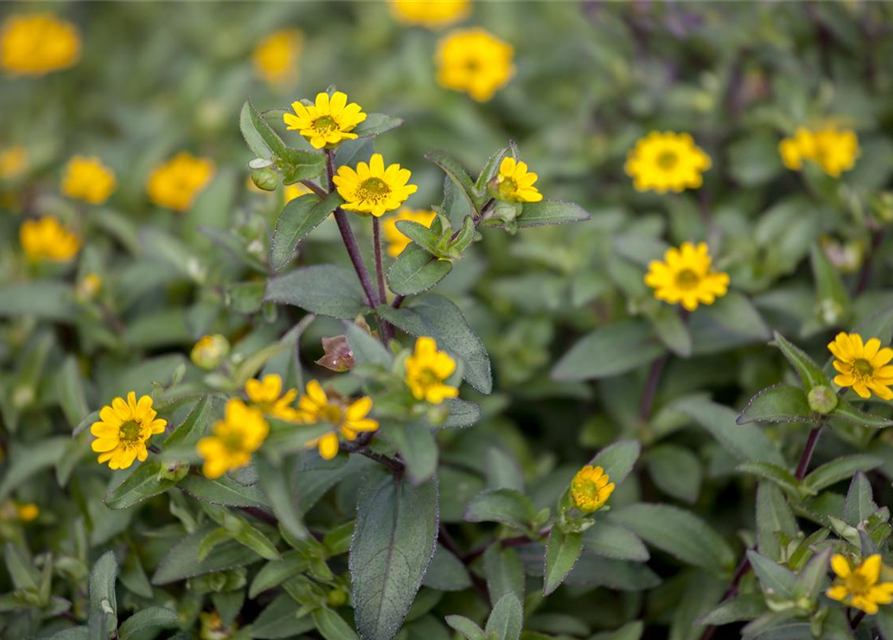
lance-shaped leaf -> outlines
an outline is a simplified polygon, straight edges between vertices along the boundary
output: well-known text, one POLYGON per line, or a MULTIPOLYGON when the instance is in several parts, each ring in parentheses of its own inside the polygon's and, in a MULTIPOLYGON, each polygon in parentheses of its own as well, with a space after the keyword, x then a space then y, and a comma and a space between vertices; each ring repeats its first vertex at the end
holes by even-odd
POLYGON ((746 424, 754 422, 780 423, 801 422, 818 422, 819 416, 810 408, 805 392, 800 388, 784 384, 778 384, 762 390, 751 399, 736 420, 737 424, 746 424))
POLYGON ((382 343, 361 327, 354 322, 344 321, 345 333, 350 346, 353 358, 357 364, 374 365, 389 367, 393 359, 393 355, 382 343))
POLYGON ((585 221, 591 218, 590 214, 573 202, 543 200, 535 203, 525 203, 521 213, 517 220, 518 228, 528 228, 541 226, 554 225, 585 221))
POLYGON ((176 485, 176 481, 162 476, 163 464, 153 460, 148 460, 141 464, 119 485, 109 492, 104 501, 107 506, 112 509, 125 509, 153 496, 158 495, 176 485))
POLYGON ((428 227, 420 223, 409 220, 401 220, 396 223, 397 229, 404 235, 430 253, 435 256, 440 255, 438 250, 439 234, 435 233, 428 227))
POLYGON ((829 379, 809 356, 799 348, 790 342, 779 333, 775 331, 774 338, 774 343, 780 350, 801 378, 804 388, 807 393, 817 386, 832 386, 829 379))
POLYGON ((115 584, 118 572, 118 563, 113 551, 108 551, 95 563, 91 571, 89 586, 90 604, 91 612, 103 611, 110 616, 108 622, 110 631, 117 628, 117 606, 115 584))
POLYGON ((820 466, 806 476, 802 482, 802 486, 805 491, 816 493, 838 482, 850 477, 858 471, 866 472, 880 466, 884 463, 879 457, 863 454, 857 454, 846 456, 842 456, 820 466))
POLYGON ((452 265, 451 261, 438 259, 421 246, 413 242, 408 245, 399 255, 388 271, 388 285, 393 292, 399 295, 410 295, 420 293, 433 287, 452 271, 452 265))
POLYGON ((799 530, 795 519, 790 507, 781 491, 774 485, 768 482, 760 482, 757 489, 756 508, 757 541, 759 549, 767 556, 771 558, 780 558, 781 548, 777 534, 781 532, 790 538, 794 538, 799 530))
POLYGON ((548 596, 560 585, 576 563, 582 551, 583 541, 581 534, 577 533, 565 533, 557 526, 552 528, 547 543, 545 558, 543 595, 548 596))
POLYGON ((817 307, 824 308, 831 304, 834 308, 833 316, 837 319, 846 317, 849 310, 850 300, 845 286, 838 270, 833 266, 825 253, 818 245, 814 244, 810 250, 810 262, 816 287, 817 307))
POLYGON ((356 275, 351 269, 333 265, 315 265, 298 269, 285 275, 271 279, 267 284, 265 299, 281 304, 291 304, 317 314, 344 319, 352 319, 368 311, 368 307, 364 303, 364 294, 356 275))
POLYGON ((763 479, 771 481, 780 488, 793 493, 795 496, 800 490, 800 481, 784 467, 770 463, 756 461, 741 463, 736 470, 755 475, 763 479))
POLYGON ((893 426, 893 420, 862 411, 853 406, 849 401, 839 398, 836 408, 829 415, 834 418, 842 420, 849 423, 871 428, 883 428, 893 426))
POLYGON ((275 155, 280 155, 284 153, 287 146, 266 121, 261 113, 248 101, 243 106, 240 117, 240 129, 250 149, 259 157, 269 160, 275 155))
POLYGON ((778 596, 789 598, 791 597, 797 581, 797 577, 793 572, 768 557, 749 549, 747 556, 751 566, 765 591, 770 592, 778 596))
POLYGON ((336 191, 321 200, 316 194, 307 194, 294 199, 287 203, 278 217, 272 240, 270 261, 274 269, 279 270, 286 266, 292 258, 299 243, 306 237, 320 224, 339 206, 345 201, 336 191))
POLYGON ((437 470, 438 450, 435 440, 424 420, 406 423, 393 421, 387 423, 381 434, 396 447, 406 465, 409 479, 413 484, 418 485, 430 479, 437 470))
POLYGON ((262 492, 254 486, 248 486, 240 484, 228 476, 212 479, 197 475, 188 475, 181 481, 180 486, 188 493, 194 497, 213 504, 240 507, 251 507, 268 506, 268 501, 262 492))
POLYGON ((648 550, 640 538, 626 528, 611 521, 609 514, 608 519, 600 518, 583 533, 583 541, 586 553, 593 554, 617 560, 628 560, 638 562, 646 562, 650 557, 648 550))
POLYGON ((523 610, 520 600, 513 594, 507 593, 495 605, 487 621, 485 632, 489 637, 493 634, 499 640, 519 640, 523 624, 523 610))
POLYGON ((484 491, 475 496, 467 506, 464 516, 465 520, 471 522, 498 522, 526 532, 530 527, 537 514, 532 502, 527 496, 515 490, 509 489, 494 489, 484 491))
POLYGON ((256 467, 261 488, 269 499, 274 513, 288 533, 298 540, 305 540, 309 537, 309 533, 303 522, 302 515, 291 492, 291 479, 292 460, 283 460, 280 466, 275 465, 265 457, 259 456, 256 461, 256 467))
POLYGON ((522 562, 515 548, 503 548, 501 544, 494 544, 489 546, 483 555, 483 565, 490 601, 497 601, 509 593, 513 594, 520 600, 524 599, 525 583, 525 574, 522 562))
POLYGON ((389 116, 385 114, 377 113, 368 113, 366 119, 355 127, 351 132, 355 134, 360 138, 375 137, 402 125, 404 122, 401 118, 389 116))
POLYGON ((844 506, 844 520, 851 526, 856 527, 870 517, 878 510, 878 506, 873 500, 873 493, 871 485, 866 475, 860 471, 854 475, 847 494, 844 506))
POLYGON ((621 374, 648 363, 665 352, 665 348, 657 338, 648 323, 640 321, 622 321, 597 329, 580 340, 561 358, 552 370, 552 377, 559 381, 573 381, 605 378, 621 374))
POLYGON ((631 472, 640 454, 641 446, 639 442, 634 440, 623 440, 615 443, 602 450, 588 463, 592 466, 600 466, 615 485, 619 485, 631 472))
POLYGON ((433 151, 426 154, 425 158, 439 166, 447 175, 450 180, 458 187, 458 191, 467 202, 473 211, 478 211, 475 196, 475 187, 470 177, 467 172, 457 160, 445 152, 439 151, 433 151))

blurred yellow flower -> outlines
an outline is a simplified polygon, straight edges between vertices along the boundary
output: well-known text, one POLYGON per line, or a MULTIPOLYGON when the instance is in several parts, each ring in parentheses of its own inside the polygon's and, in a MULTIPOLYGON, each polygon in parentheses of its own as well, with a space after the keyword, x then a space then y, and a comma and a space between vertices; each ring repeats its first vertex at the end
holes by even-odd
POLYGON ((197 444, 197 451, 204 460, 203 473, 206 477, 214 479, 220 477, 229 471, 244 466, 250 462, 252 453, 260 447, 269 433, 269 427, 260 409, 247 406, 241 399, 233 398, 228 401, 225 408, 224 420, 217 421, 212 428, 212 435, 201 439, 197 444))
POLYGON ((92 204, 101 204, 106 201, 116 188, 116 180, 114 172, 108 167, 104 165, 98 157, 88 157, 76 155, 69 160, 64 173, 62 184, 62 192, 69 197, 82 200, 92 204))
POLYGON ((863 340, 860 334, 840 332, 828 346, 835 359, 832 366, 840 373, 833 380, 839 387, 851 387, 862 398, 869 398, 872 392, 882 399, 888 401, 893 399, 893 392, 890 388, 893 384, 893 365, 889 364, 893 357, 893 348, 881 348, 880 339, 872 338, 863 344, 863 340))
POLYGON ((78 297, 84 300, 91 300, 98 294, 102 286, 102 281, 99 275, 93 272, 83 275, 85 276, 78 281, 76 289, 78 297))
POLYGON ((577 508, 586 513, 591 513, 603 507, 616 487, 612 482, 601 466, 594 467, 588 464, 576 473, 571 483, 570 492, 573 503, 577 508))
POLYGON ((48 13, 25 15, 14 15, 7 17, 0 29, 0 66, 10 75, 38 76, 70 67, 76 63, 80 56, 81 40, 77 29, 72 23, 61 20, 48 13))
POLYGON ((514 74, 515 70, 512 61, 514 50, 512 46, 479 27, 451 32, 439 42, 436 58, 437 70, 437 81, 445 88, 468 93, 473 99, 481 102, 490 100, 496 91, 507 83, 514 74))
POLYGON ((246 393, 252 404, 263 411, 267 416, 287 421, 298 421, 298 412, 292 405, 299 392, 295 389, 290 389, 283 393, 281 376, 274 374, 267 374, 262 380, 254 379, 248 380, 245 387, 246 393))
POLYGON ((270 84, 283 84, 287 82, 296 82, 298 78, 298 64, 303 48, 303 33, 297 29, 282 29, 271 34, 258 43, 253 54, 254 73, 270 84))
POLYGON ((382 155, 374 154, 368 163, 358 162, 356 170, 342 165, 334 179, 338 192, 346 202, 342 207, 343 209, 379 217, 388 211, 398 209, 409 196, 417 191, 417 185, 407 184, 412 172, 395 163, 385 168, 382 155))
POLYGON ((654 296, 671 304, 682 303, 683 307, 689 311, 695 310, 699 304, 711 305, 717 297, 721 297, 726 294, 730 278, 726 273, 714 271, 711 267, 711 260, 706 243, 700 243, 696 246, 689 242, 684 242, 679 249, 672 247, 665 252, 664 262, 654 260, 649 263, 649 270, 644 279, 646 284, 655 290, 654 296))
POLYGON ((285 186, 284 195, 285 204, 287 203, 301 196, 302 196, 313 192, 309 188, 299 182, 285 186))
POLYGON ((638 140, 635 146, 628 154, 625 169, 626 173, 634 179, 634 187, 638 192, 652 190, 659 193, 674 192, 681 192, 687 189, 700 187, 702 183, 702 173, 710 168, 712 162, 705 152, 696 145, 688 133, 679 133, 651 131, 647 136, 638 140))
POLYGON ((471 8, 471 0, 388 0, 393 15, 401 22, 412 25, 419 25, 432 29, 441 28, 462 20, 469 15, 471 8))
POLYGON ((196 197, 211 179, 215 169, 213 161, 209 159, 196 157, 186 151, 181 151, 171 159, 157 166, 150 175, 147 186, 148 195, 155 204, 178 211, 184 211, 190 208, 194 202, 196 197))
POLYGON ((360 123, 366 120, 367 116, 357 103, 347 103, 347 94, 335 91, 331 97, 325 92, 317 94, 315 105, 307 106, 298 101, 291 104, 295 113, 284 113, 283 118, 288 130, 296 130, 309 141, 315 149, 332 148, 343 140, 355 139, 359 136, 351 131, 360 123))
POLYGON ((538 178, 537 173, 529 172, 526 163, 517 161, 512 157, 505 157, 502 161, 499 172, 496 178, 496 196, 501 200, 509 202, 538 202, 542 200, 542 194, 533 186, 538 178))
POLYGON ((92 443, 92 451, 100 453, 97 461, 101 464, 108 462, 111 469, 125 469, 130 467, 136 459, 143 461, 148 457, 147 443, 152 435, 163 433, 167 424, 165 420, 156 418, 157 414, 152 407, 153 401, 150 396, 144 395, 137 400, 135 392, 129 392, 126 401, 119 397, 114 399, 110 406, 103 407, 100 411, 100 420, 92 424, 90 431, 97 438, 92 443))
POLYGON ((63 227, 55 217, 46 216, 37 220, 25 220, 20 229, 20 240, 24 253, 32 260, 38 261, 42 260, 62 262, 69 261, 77 254, 80 248, 80 239, 77 235, 63 227))
POLYGON ((858 138, 853 130, 830 127, 813 131, 800 126, 793 137, 784 138, 779 144, 779 152, 785 166, 792 170, 802 170, 804 161, 816 162, 827 175, 837 178, 843 172, 852 169, 860 153, 858 138))
POLYGON ((16 505, 17 514, 19 519, 24 522, 30 522, 36 519, 39 515, 40 511, 38 505, 31 503, 21 503, 16 505))
POLYGON ((420 210, 415 210, 403 207, 394 215, 390 216, 384 220, 382 227, 383 235, 388 244, 387 250, 389 255, 396 258, 406 247, 410 243, 410 239, 397 228, 397 222, 405 220, 416 222, 424 226, 429 228, 436 217, 436 213, 432 211, 420 210))
POLYGON ((456 371, 456 361, 445 352, 437 350, 436 341, 430 337, 421 337, 416 340, 413 354, 406 359, 405 366, 405 380, 407 385, 415 398, 419 400, 425 400, 433 404, 439 404, 448 398, 454 398, 458 396, 458 389, 443 383, 456 371))
POLYGON ((208 612, 203 612, 199 613, 200 625, 201 625, 199 638, 202 640, 230 640, 235 637, 240 626, 234 621, 228 626, 224 625, 222 620, 218 612, 215 610, 208 612))
POLYGON ((0 179, 10 180, 19 176, 24 172, 27 167, 28 161, 28 155, 26 149, 21 146, 15 146, 0 151, 0 179))
POLYGON ((205 335, 197 341, 190 353, 190 358, 195 365, 203 369, 212 370, 218 367, 229 352, 230 348, 230 344, 226 337, 220 334, 205 335))
POLYGON ((336 397, 330 398, 317 380, 312 380, 306 386, 306 393, 299 399, 298 410, 301 421, 306 424, 316 424, 324 422, 331 424, 335 429, 306 444, 308 448, 317 447, 321 457, 327 460, 336 456, 339 449, 339 434, 349 441, 354 441, 360 432, 374 432, 380 427, 377 421, 367 417, 373 406, 372 398, 364 397, 352 402, 336 397))
POLYGON ((852 566, 848 559, 839 554, 833 554, 830 562, 831 567, 837 577, 833 586, 825 592, 828 597, 859 609, 868 614, 873 615, 878 613, 879 605, 893 603, 893 582, 879 582, 882 565, 882 558, 880 554, 871 555, 856 567, 852 566))

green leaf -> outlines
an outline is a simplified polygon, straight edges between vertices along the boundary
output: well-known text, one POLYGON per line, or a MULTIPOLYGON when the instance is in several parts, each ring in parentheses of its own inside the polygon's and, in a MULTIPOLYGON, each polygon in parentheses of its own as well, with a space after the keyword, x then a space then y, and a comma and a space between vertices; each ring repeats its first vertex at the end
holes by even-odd
POLYGON ((856 527, 870 517, 879 509, 873 500, 873 493, 871 485, 867 477, 863 472, 859 471, 854 475, 847 493, 844 509, 844 519, 849 525, 856 527))
POLYGON ((826 386, 830 388, 831 384, 829 380, 815 362, 800 349, 788 341, 780 333, 775 332, 774 344, 781 350, 783 354, 801 378, 804 388, 807 393, 817 386, 826 386))
POLYGON ((82 376, 78 366, 77 359, 73 356, 68 356, 58 371, 56 379, 56 386, 60 404, 70 425, 74 427, 90 412, 85 395, 82 376))
POLYGON ((356 275, 353 271, 343 267, 332 265, 316 265, 298 269, 288 274, 268 280, 265 299, 281 304, 295 305, 313 313, 344 319, 352 319, 369 311, 364 302, 364 294, 356 275))
POLYGON ((583 533, 583 542, 586 552, 617 560, 628 560, 636 562, 646 562, 650 557, 649 552, 638 536, 624 527, 614 523, 608 519, 599 519, 583 533))
POLYGON ((649 324, 641 321, 621 321, 600 328, 582 338, 559 360, 552 370, 553 379, 564 382, 612 377, 627 372, 650 362, 664 353, 666 349, 655 337, 649 324))
POLYGON ((117 628, 117 606, 115 584, 118 571, 118 564, 113 551, 108 551, 94 564, 91 572, 89 584, 90 612, 102 611, 109 615, 108 625, 110 631, 117 628))
POLYGON ((334 210, 344 202, 343 198, 335 191, 328 195, 324 200, 313 194, 306 194, 292 200, 287 203, 278 217, 272 239, 270 260, 272 268, 279 270, 286 266, 291 260, 300 242, 305 238, 320 224, 327 219, 334 210))
POLYGON ((752 550, 747 550, 747 557, 755 574, 763 587, 764 591, 768 591, 782 598, 791 598, 796 581, 796 576, 792 571, 761 554, 752 550))
POLYGON ((283 175, 283 184, 288 185, 304 180, 316 178, 324 171, 326 159, 324 154, 320 153, 290 148, 286 148, 282 155, 276 159, 276 163, 283 175))
POLYGON ((260 456, 256 458, 255 464, 260 485, 264 493, 269 500, 275 515, 286 531, 298 540, 306 540, 310 534, 303 522, 303 518, 291 491, 290 480, 291 460, 283 460, 281 466, 277 467, 267 458, 260 456))
POLYGON ((208 522, 195 532, 187 536, 172 548, 160 563, 152 579, 152 585, 162 585, 172 583, 191 577, 239 567, 251 564, 262 559, 255 552, 233 540, 221 544, 208 557, 201 561, 198 560, 198 553, 202 540, 217 527, 215 523, 208 522))
POLYGON ((352 321, 344 321, 345 332, 354 358, 357 364, 366 365, 378 365, 386 368, 390 366, 393 360, 393 354, 378 340, 352 321))
MULTIPOLYGON (((337 613, 326 608, 320 608, 313 611, 312 618, 316 628, 325 640, 358 640, 357 634, 354 631, 337 613)), ((362 637, 366 640, 366 636, 362 637)))
POLYGON ((196 443, 204 435, 207 425, 211 418, 211 400, 210 396, 204 396, 198 401, 193 409, 179 426, 175 428, 165 441, 163 446, 167 449, 175 446, 192 445, 196 443))
POLYGON ((259 112, 253 106, 249 101, 243 105, 240 115, 240 130, 249 147, 256 156, 266 159, 272 159, 274 152, 274 147, 278 150, 284 148, 285 144, 270 128, 259 112), (276 140, 271 139, 272 144, 268 143, 266 137, 275 136, 276 140), (260 133, 263 128, 264 134, 260 133))
POLYGON ((673 445, 660 445, 649 450, 645 458, 651 478, 657 487, 672 497, 691 503, 696 502, 700 491, 701 479, 701 465, 699 459, 686 448, 673 445))
POLYGON ((120 640, 130 640, 142 632, 149 629, 172 628, 178 626, 179 620, 177 613, 174 610, 162 607, 153 606, 141 609, 135 613, 123 623, 118 631, 118 636, 120 640))
POLYGON ((440 239, 439 235, 434 233, 430 228, 420 223, 409 220, 401 220, 396 223, 397 229, 404 235, 421 247, 429 253, 435 256, 439 256, 438 243, 440 239))
POLYGON ((641 446, 637 440, 621 440, 603 449, 588 463, 592 466, 600 466, 616 486, 622 483, 632 470, 640 454, 641 446))
POLYGON ((658 337, 665 346, 675 354, 687 358, 692 354, 692 337, 687 325, 675 309, 666 305, 661 305, 651 319, 655 331, 658 337))
POLYGON ((495 633, 497 640, 519 640, 523 624, 523 610, 520 600, 513 594, 507 593, 495 605, 487 621, 485 632, 488 636, 495 633))
POLYGON ((510 146, 500 149, 492 155, 490 157, 475 182, 475 190, 476 200, 479 206, 483 206, 490 197, 488 193, 488 184, 491 179, 498 175, 502 161, 507 156, 516 157, 517 151, 517 147, 511 142, 510 146))
POLYGON ((813 601, 819 596, 826 581, 827 571, 832 548, 826 548, 816 552, 803 569, 799 572, 793 591, 793 595, 796 600, 803 598, 813 601))
POLYGON ((489 489, 499 489, 504 488, 524 492, 524 479, 522 470, 512 454, 500 448, 494 447, 488 447, 484 454, 484 467, 489 489))
POLYGON ((54 466, 58 463, 62 455, 67 451, 70 437, 60 436, 42 440, 32 445, 18 444, 0 485, 0 502, 6 499, 13 489, 17 488, 34 475, 54 466))
POLYGON ((277 586, 290 578, 305 572, 309 566, 310 560, 303 551, 294 550, 282 554, 281 558, 267 563, 258 572, 251 584, 248 594, 248 598, 255 599, 260 593, 277 586))
POLYGON ((520 600, 524 599, 525 583, 524 567, 517 552, 514 548, 504 548, 498 543, 489 546, 483 555, 483 568, 486 579, 490 601, 497 601, 507 594, 513 594, 520 600))
POLYGON ((720 626, 736 622, 752 620, 767 612, 764 596, 760 593, 740 595, 721 603, 697 621, 699 625, 707 625, 720 626))
POLYGON ((411 295, 423 292, 431 288, 443 279, 452 269, 452 263, 447 260, 442 260, 433 256, 418 244, 410 243, 400 254, 391 266, 387 274, 389 289, 399 295, 411 295))
POLYGON ((525 203, 521 213, 517 220, 518 228, 527 228, 550 225, 555 225, 588 220, 592 217, 577 204, 571 202, 543 200, 535 203, 525 203))
POLYGON ((77 308, 74 302, 73 289, 69 284, 53 280, 47 280, 16 284, 11 284, 0 287, 0 318, 27 317, 69 323, 77 316, 77 308))
POLYGON ((423 586, 441 591, 462 591, 472 586, 472 582, 464 563, 448 550, 439 544, 424 576, 423 586))
POLYGON ((37 592, 38 588, 39 576, 37 571, 31 564, 20 548, 12 542, 6 542, 4 549, 4 557, 6 566, 16 590, 37 592))
POLYGON ((313 618, 309 615, 297 616, 303 606, 296 602, 290 595, 282 594, 273 600, 258 616, 252 623, 250 635, 253 640, 274 640, 293 637, 297 634, 302 634, 315 628, 313 618))
POLYGON ((368 482, 360 488, 357 519, 350 551, 349 561, 356 626, 363 640, 390 640, 399 630, 420 586, 426 570, 435 550, 438 522, 437 484, 435 479, 417 487, 391 477, 387 477, 379 482, 368 482))
POLYGON ((108 493, 104 500, 105 504, 112 509, 125 509, 137 504, 153 496, 158 495, 177 484, 176 481, 161 477, 163 464, 153 460, 148 460, 139 465, 123 482, 108 493))
POLYGON ((456 159, 444 152, 440 151, 434 151, 426 154, 425 158, 436 164, 445 172, 448 177, 458 188, 459 193, 461 194, 473 211, 478 211, 475 198, 475 188, 467 172, 456 159))
POLYGON ((530 499, 526 496, 517 491, 509 489, 495 489, 482 491, 470 501, 465 510, 464 519, 469 522, 498 522, 513 527, 522 531, 527 531, 536 516, 536 511, 530 499))
POLYGON ((398 450, 406 466, 409 479, 415 485, 419 485, 432 478, 437 469, 438 455, 438 448, 433 436, 424 421, 405 423, 393 421, 388 423, 382 433, 398 450))
POLYGON ((240 484, 228 476, 223 476, 214 480, 198 475, 188 475, 181 481, 179 486, 195 498, 219 505, 241 507, 252 507, 269 506, 268 502, 262 492, 254 486, 248 486, 240 484))
POLYGON ((394 117, 379 113, 368 113, 366 119, 355 127, 352 132, 360 138, 374 137, 398 127, 405 122, 400 118, 394 117))
POLYGON ((854 407, 849 401, 839 398, 837 406, 829 415, 835 418, 860 426, 879 429, 886 427, 893 426, 893 420, 874 415, 860 410, 854 407))
POLYGON ((563 533, 559 527, 553 527, 548 538, 545 560, 545 567, 543 591, 544 596, 550 595, 564 580, 567 575, 573 568, 582 552, 583 544, 583 539, 580 533, 563 533))
POLYGON ((774 485, 768 482, 760 482, 757 489, 756 506, 756 528, 758 548, 767 556, 773 559, 778 559, 781 555, 781 546, 777 535, 780 531, 790 538, 795 538, 799 530, 791 509, 781 491, 774 485))
POLYGON ((476 423, 481 418, 481 407, 476 403, 466 401, 456 398, 448 400, 449 409, 450 411, 449 415, 443 423, 439 425, 441 429, 462 428, 470 426, 476 423))
POLYGON ((802 485, 805 490, 816 493, 840 481, 849 478, 858 471, 867 472, 880 466, 884 463, 879 457, 863 454, 857 454, 846 456, 842 456, 820 466, 806 476, 802 481, 802 485))
POLYGON ((464 366, 463 375, 466 381, 482 393, 489 394, 492 390, 492 377, 489 357, 481 340, 471 328, 459 308, 448 299, 437 294, 429 294, 412 300, 398 310, 384 304, 376 309, 379 315, 399 328, 416 337, 427 336, 435 338, 439 348, 460 359, 464 366))
POLYGON ((630 529, 647 543, 671 555, 688 564, 704 568, 712 571, 733 569, 736 559, 733 551, 723 538, 707 523, 690 512, 667 505, 640 503, 619 508, 612 511, 612 518, 630 529))
POLYGON ((751 399, 736 420, 738 424, 748 424, 753 422, 782 423, 796 422, 801 423, 817 422, 819 418, 810 407, 805 393, 800 388, 784 384, 778 384, 762 390, 751 399))
POLYGON ((461 615, 450 615, 445 617, 446 623, 452 628, 463 635, 468 640, 485 640, 486 636, 483 630, 475 623, 471 620, 461 615))
POLYGON ((821 308, 829 303, 833 303, 838 318, 845 318, 849 311, 850 303, 849 296, 840 274, 830 261, 825 253, 817 244, 813 244, 810 250, 810 261, 816 288, 817 306, 821 308))
POLYGON ((746 462, 737 466, 736 470, 746 473, 752 474, 760 478, 771 481, 784 490, 792 492, 796 495, 800 489, 800 481, 791 473, 785 468, 771 463, 759 462, 746 462))

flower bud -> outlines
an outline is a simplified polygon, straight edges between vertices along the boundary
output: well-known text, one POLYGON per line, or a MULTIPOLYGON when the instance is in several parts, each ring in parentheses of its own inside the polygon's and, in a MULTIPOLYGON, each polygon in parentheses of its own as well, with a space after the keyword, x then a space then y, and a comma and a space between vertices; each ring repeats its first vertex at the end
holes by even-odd
POLYGON ((230 350, 230 345, 227 339, 223 335, 217 334, 202 337, 195 345, 192 350, 190 356, 194 364, 203 369, 208 370, 212 370, 217 368, 228 354, 230 350))
POLYGON ((838 396, 829 386, 821 385, 811 389, 808 394, 808 402, 809 406, 812 410, 822 414, 827 414, 834 410, 838 403, 838 396))
POLYGON ((332 607, 335 608, 342 606, 346 603, 347 599, 346 594, 342 590, 338 589, 333 589, 328 592, 327 597, 327 604, 332 607))
POLYGON ((184 478, 188 473, 190 468, 188 464, 173 463, 169 463, 164 465, 159 473, 159 477, 162 479, 169 480, 176 482, 184 478))
POLYGON ((279 182, 279 177, 276 171, 269 167, 265 168, 255 169, 251 170, 250 175, 253 182, 259 189, 266 191, 275 191, 279 182))

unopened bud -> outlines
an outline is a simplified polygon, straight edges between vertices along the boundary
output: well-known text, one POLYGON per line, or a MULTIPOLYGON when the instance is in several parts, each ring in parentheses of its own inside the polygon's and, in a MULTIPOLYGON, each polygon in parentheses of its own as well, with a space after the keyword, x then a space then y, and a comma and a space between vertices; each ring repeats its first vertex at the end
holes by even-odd
POLYGON ((272 168, 266 167, 267 168, 255 169, 251 169, 250 176, 254 184, 260 189, 266 191, 275 191, 279 182, 279 177, 276 171, 272 168))
POLYGON ((827 414, 834 410, 838 403, 838 396, 829 386, 821 385, 812 388, 808 394, 808 402, 809 406, 812 410, 822 414, 827 414))
POLYGON ((327 602, 329 606, 336 608, 342 606, 347 602, 347 598, 346 594, 342 590, 338 589, 333 589, 328 592, 327 597, 327 602))
POLYGON ((230 350, 230 345, 227 339, 223 335, 217 334, 202 337, 195 345, 192 350, 190 356, 194 364, 203 369, 208 370, 212 370, 217 368, 228 354, 230 350))
POLYGON ((189 464, 170 463, 162 466, 162 468, 159 474, 160 478, 176 482, 184 478, 189 472, 189 464))

